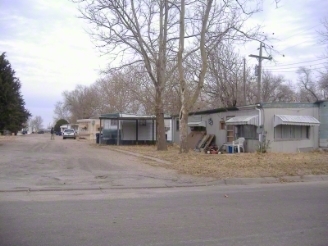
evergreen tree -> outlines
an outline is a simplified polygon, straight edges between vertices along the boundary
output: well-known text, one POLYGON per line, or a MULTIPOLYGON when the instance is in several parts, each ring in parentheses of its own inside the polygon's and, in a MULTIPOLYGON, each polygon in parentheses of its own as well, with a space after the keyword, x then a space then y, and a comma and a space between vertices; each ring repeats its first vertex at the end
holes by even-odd
POLYGON ((21 129, 23 125, 31 114, 25 107, 25 103, 20 91, 21 85, 19 78, 15 77, 15 73, 6 57, 5 53, 0 54, 0 131, 7 130, 16 133, 21 129))
POLYGON ((68 121, 64 119, 61 119, 57 121, 54 127, 54 129, 56 132, 60 132, 60 126, 67 124, 68 124, 68 121))

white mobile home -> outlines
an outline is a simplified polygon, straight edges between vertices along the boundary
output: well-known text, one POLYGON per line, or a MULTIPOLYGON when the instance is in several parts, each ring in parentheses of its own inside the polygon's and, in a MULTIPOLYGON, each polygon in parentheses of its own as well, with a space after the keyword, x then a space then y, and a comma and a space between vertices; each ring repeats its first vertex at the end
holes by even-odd
POLYGON ((96 134, 100 132, 100 120, 96 118, 92 118, 88 119, 81 119, 77 120, 78 126, 78 136, 79 138, 83 138, 91 140, 95 140, 96 138, 96 134))
MULTIPOLYGON (((215 134, 215 144, 219 147, 242 137, 246 139, 244 145, 246 152, 253 152, 257 150, 260 144, 268 143, 268 151, 275 152, 295 152, 311 150, 315 149, 319 147, 319 130, 320 124, 327 122, 320 122, 319 109, 320 104, 316 103, 263 103, 259 104, 233 108, 222 108, 197 112, 190 113, 188 123, 190 132, 195 131, 204 131, 208 134, 215 134)), ((173 117, 174 142, 179 143, 178 119, 173 117)), ((325 138, 324 133, 321 138, 325 138)))

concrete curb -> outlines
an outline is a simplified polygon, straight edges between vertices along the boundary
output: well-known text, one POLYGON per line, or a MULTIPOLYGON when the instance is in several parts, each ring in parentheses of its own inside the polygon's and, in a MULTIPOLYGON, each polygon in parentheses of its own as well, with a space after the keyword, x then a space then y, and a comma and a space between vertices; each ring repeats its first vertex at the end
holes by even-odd
POLYGON ((66 187, 68 188, 60 187, 38 188, 32 188, 6 189, 0 190, 0 193, 23 192, 31 192, 54 191, 94 191, 117 190, 129 190, 152 189, 170 189, 177 188, 200 187, 218 186, 239 185, 244 185, 267 184, 271 184, 301 182, 323 182, 328 181, 328 175, 306 175, 304 176, 286 176, 279 178, 272 177, 254 178, 234 178, 222 179, 209 182, 205 183, 193 184, 170 185, 160 186, 123 186, 101 187, 66 187))
POLYGON ((245 185, 258 184, 262 184, 279 183, 280 182, 278 178, 270 177, 265 177, 261 178, 237 178, 225 179, 225 183, 228 185, 245 185))

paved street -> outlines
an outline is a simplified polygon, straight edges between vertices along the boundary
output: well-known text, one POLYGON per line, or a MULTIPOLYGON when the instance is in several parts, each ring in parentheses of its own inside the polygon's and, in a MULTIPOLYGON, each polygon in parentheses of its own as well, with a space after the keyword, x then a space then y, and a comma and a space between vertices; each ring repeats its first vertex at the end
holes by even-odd
POLYGON ((84 141, 66 140, 57 137, 55 141, 50 141, 50 135, 19 136, 15 141, 0 143, 0 245, 9 246, 52 246, 62 245, 79 246, 138 245, 142 246, 159 245, 197 245, 250 246, 259 245, 282 246, 328 246, 328 181, 302 183, 237 185, 211 185, 210 180, 181 175, 169 170, 147 166, 135 157, 93 146, 84 141), (184 184, 195 185, 190 187, 172 187, 184 184), (209 186, 196 186, 200 184, 206 184, 209 186))
POLYGON ((153 245, 195 245, 252 246, 256 245, 289 246, 326 246, 328 241, 328 183, 324 182, 310 183, 278 184, 239 186, 224 186, 154 189, 87 191, 43 192, 10 192, 0 194, 0 237, 1 245, 25 246, 62 245, 80 246, 99 245, 138 245, 142 246, 153 245))

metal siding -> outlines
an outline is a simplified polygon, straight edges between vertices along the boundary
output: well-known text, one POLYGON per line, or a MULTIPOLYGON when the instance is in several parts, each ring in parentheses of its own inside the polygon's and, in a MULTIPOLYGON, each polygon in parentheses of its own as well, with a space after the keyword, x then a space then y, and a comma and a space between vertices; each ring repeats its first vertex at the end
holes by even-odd
MULTIPOLYGON (((139 125, 138 140, 152 140, 152 121, 150 120, 146 120, 146 126, 143 126, 139 125)), ((156 133, 154 136, 154 140, 156 140, 156 133)), ((155 125, 155 120, 154 123, 155 125)))
POLYGON ((188 122, 198 122, 202 121, 202 115, 190 115, 192 116, 188 116, 188 122))
MULTIPOLYGON (((136 121, 134 120, 124 120, 123 123, 123 128, 121 135, 121 139, 124 140, 136 140, 136 121)), ((138 140, 142 141, 143 140, 152 140, 152 120, 146 120, 146 126, 143 126, 139 125, 138 132, 138 140)), ((156 141, 156 137, 155 135, 155 139, 156 141)))
POLYGON ((318 138, 318 132, 319 126, 310 126, 310 139, 299 140, 291 141, 275 141, 274 136, 274 115, 308 115, 318 119, 319 112, 318 107, 306 107, 304 108, 264 108, 264 131, 266 134, 266 139, 270 140, 269 151, 272 152, 298 152, 302 148, 318 148, 319 139, 318 138))
POLYGON ((319 104, 319 119, 321 123, 319 129, 319 135, 320 143, 320 147, 328 147, 328 101, 326 101, 319 104))
MULTIPOLYGON (((227 112, 225 112, 217 114, 217 118, 218 122, 217 121, 216 136, 216 143, 218 146, 219 147, 226 143, 227 134, 226 132, 226 128, 224 129, 220 129, 220 122, 222 121, 226 121, 227 112)), ((229 112, 232 113, 236 113, 234 112, 229 112)))
MULTIPOLYGON (((215 124, 215 130, 212 131, 214 132, 209 134, 215 134, 216 138, 216 143, 218 147, 222 146, 223 144, 227 142, 227 135, 226 128, 221 130, 220 127, 220 121, 225 121, 226 123, 227 117, 234 117, 243 116, 250 117, 256 115, 258 115, 258 111, 254 109, 248 109, 246 110, 232 111, 216 113, 215 116, 212 117, 213 121, 213 127, 215 124)), ((245 144, 245 149, 247 150, 248 141, 246 141, 245 144)))
POLYGON ((320 138, 328 138, 328 102, 324 102, 322 103, 321 103, 319 111, 320 119, 321 123, 320 128, 320 138))
POLYGON ((136 125, 135 121, 128 121, 126 120, 122 122, 122 128, 121 139, 124 140, 135 140, 136 136, 136 125))
POLYGON ((202 119, 206 122, 206 126, 207 134, 211 134, 215 135, 214 143, 217 145, 218 145, 218 141, 219 141, 217 133, 218 133, 219 126, 218 115, 217 113, 213 113, 208 115, 203 115, 202 119), (213 120, 212 121, 212 125, 209 124, 209 119, 213 120))
POLYGON ((177 126, 177 122, 179 118, 177 117, 173 117, 172 120, 172 124, 173 138, 173 142, 177 144, 181 143, 180 142, 180 141, 179 130, 178 132, 176 128, 177 126))

